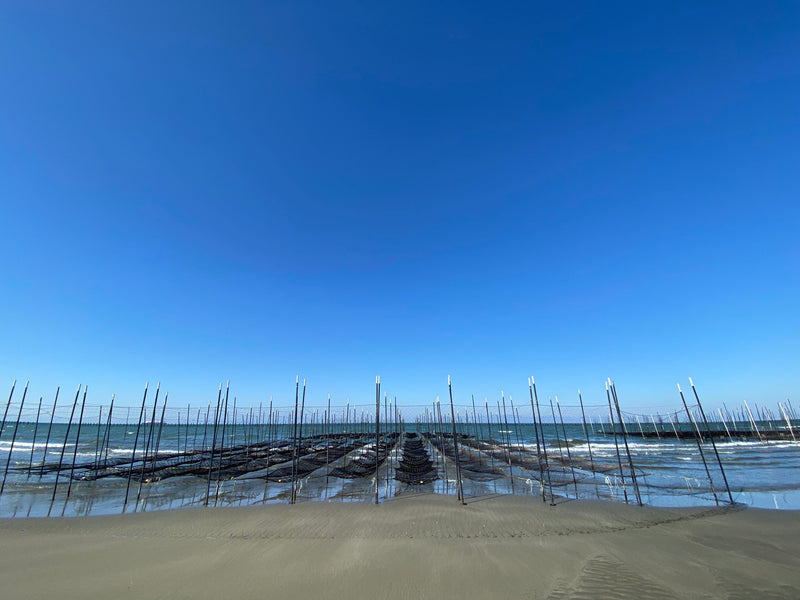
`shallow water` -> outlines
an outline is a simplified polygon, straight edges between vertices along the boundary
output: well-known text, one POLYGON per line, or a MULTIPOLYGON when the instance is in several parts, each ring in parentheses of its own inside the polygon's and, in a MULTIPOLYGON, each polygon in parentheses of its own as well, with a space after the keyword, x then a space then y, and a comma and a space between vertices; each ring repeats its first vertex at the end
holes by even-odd
MULTIPOLYGON (((0 439, 0 473, 8 470, 0 503, 0 516, 71 516, 168 509, 202 505, 233 506, 290 501, 291 486, 289 481, 267 481, 254 472, 219 482, 195 475, 171 477, 150 484, 119 475, 91 481, 70 480, 71 472, 78 476, 89 467, 117 459, 131 459, 136 444, 136 458, 157 453, 160 458, 211 446, 213 427, 199 424, 147 424, 140 428, 122 423, 107 428, 97 420, 92 424, 82 423, 79 439, 77 424, 21 423, 7 423, 0 439), (56 473, 43 471, 43 464, 62 464, 56 489, 56 473)), ((541 479, 535 457, 536 437, 533 425, 526 424, 506 429, 493 426, 491 434, 501 452, 494 457, 462 445, 478 467, 463 471, 462 484, 465 495, 506 494, 553 495, 571 498, 591 498, 635 502, 635 493, 624 445, 619 437, 620 458, 613 437, 590 429, 588 444, 581 424, 566 424, 567 445, 557 439, 564 436, 560 427, 544 426, 544 449, 548 454, 551 476, 541 479), (534 462, 520 467, 516 458, 532 458, 534 462), (501 444, 511 443, 510 452, 501 444)), ((694 439, 685 440, 632 437, 627 440, 642 502, 654 506, 697 506, 728 502, 728 493, 710 442, 702 443, 707 470, 694 439)), ((718 438, 716 444, 734 502, 764 508, 800 510, 800 443, 789 441, 743 441, 718 438)), ((439 478, 423 485, 409 485, 393 479, 402 455, 402 443, 394 445, 379 470, 377 484, 379 501, 399 495, 424 493, 457 494, 456 464, 428 440, 425 444, 439 478)), ((297 501, 349 502, 375 500, 375 474, 350 480, 329 476, 329 468, 322 466, 298 481, 297 501)), ((219 431, 216 443, 229 447, 291 437, 291 425, 249 425, 225 426, 224 439, 219 431)), ((488 425, 459 426, 459 431, 480 440, 490 439, 488 425)), ((359 429, 366 444, 375 424, 332 426, 334 434, 359 429)), ((305 438, 324 433, 321 425, 306 426, 303 432, 305 438)), ((434 432, 432 442, 437 442, 435 427, 420 425, 420 431, 434 432)), ((355 457, 363 448, 340 459, 345 462, 355 457)))

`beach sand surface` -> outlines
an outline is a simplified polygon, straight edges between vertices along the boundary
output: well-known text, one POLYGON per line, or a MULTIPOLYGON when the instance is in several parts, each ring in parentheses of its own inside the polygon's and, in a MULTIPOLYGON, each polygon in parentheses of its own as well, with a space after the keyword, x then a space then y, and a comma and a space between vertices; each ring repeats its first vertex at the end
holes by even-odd
POLYGON ((539 599, 800 598, 800 513, 736 508, 662 509, 592 501, 561 501, 554 507, 530 497, 503 496, 472 499, 463 507, 452 497, 437 495, 399 497, 383 504, 306 502, 298 505, 182 510, 99 517, 0 520, 0 598, 75 598, 340 598, 344 599, 429 598, 524 598, 539 599))

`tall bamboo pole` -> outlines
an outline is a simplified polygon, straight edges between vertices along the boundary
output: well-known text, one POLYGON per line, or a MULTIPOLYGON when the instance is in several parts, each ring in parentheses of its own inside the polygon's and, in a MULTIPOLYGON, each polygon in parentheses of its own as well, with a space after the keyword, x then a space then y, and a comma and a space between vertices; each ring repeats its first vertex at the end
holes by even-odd
POLYGON ((613 434, 616 452, 618 460, 618 465, 625 503, 628 504, 629 502, 622 465, 621 456, 619 448, 617 429, 614 420, 612 404, 609 385, 609 382, 606 382, 606 391, 608 400, 610 424, 613 434))
POLYGON ((88 386, 84 386, 84 391, 79 418, 78 428, 76 434, 75 447, 73 455, 72 463, 66 498, 68 500, 70 496, 71 492, 72 483, 74 479, 74 474, 79 447, 81 430, 82 428, 82 420, 84 413, 86 399, 88 390, 88 386))
POLYGON ((4 412, 2 422, 0 422, 0 438, 4 430, 7 417, 12 400, 16 384, 16 380, 14 380, 4 412))
POLYGON ((536 408, 536 416, 538 416, 539 433, 540 433, 542 447, 542 451, 550 495, 550 506, 555 506, 553 489, 546 444, 544 433, 543 425, 535 380, 533 376, 531 376, 530 381, 531 381, 536 408))
POLYGON ((379 466, 379 450, 380 428, 380 376, 376 376, 376 400, 375 423, 375 450, 376 454, 375 465, 375 504, 379 504, 379 474, 378 470, 379 466))
MULTIPOLYGON (((154 460, 157 460, 160 446, 160 442, 162 434, 162 430, 164 422, 165 412, 167 404, 168 398, 168 392, 165 396, 164 402, 162 406, 161 418, 160 420, 158 433, 155 448, 154 457, 153 455, 154 460)), ((178 429, 178 451, 179 449, 179 431, 178 429)))
POLYGON ((138 507, 138 502, 141 498, 141 494, 148 455, 150 449, 155 421, 159 393, 160 391, 160 382, 158 382, 155 396, 154 405, 150 422, 149 431, 146 438, 141 470, 138 485, 136 502, 138 507))
POLYGON ((303 434, 304 414, 304 408, 306 392, 306 379, 304 378, 299 420, 299 427, 297 445, 298 450, 297 455, 295 469, 294 467, 295 476, 293 480, 292 495, 292 503, 296 503, 297 493, 297 487, 299 476, 299 456, 302 445, 303 434))
POLYGON ((612 395, 621 427, 628 463, 630 469, 632 482, 638 505, 643 506, 636 475, 627 439, 627 432, 621 413, 616 391, 615 384, 609 380, 612 395))
POLYGON ((677 384, 678 390, 693 431, 695 435, 696 442, 709 483, 711 491, 715 501, 716 505, 719 505, 719 500, 716 493, 711 475, 703 451, 701 442, 702 438, 698 427, 689 409, 679 383, 677 384))
POLYGON ((115 394, 112 394, 105 430, 101 444, 101 456, 103 456, 103 468, 106 468, 108 461, 108 456, 110 441, 112 418, 115 399, 115 394))
POLYGON ((225 451, 225 439, 227 424, 230 379, 226 384, 226 391, 222 411, 222 425, 221 438, 219 446, 219 454, 217 470, 217 475, 215 483, 215 502, 214 504, 216 507, 219 496, 219 491, 221 483, 221 473, 223 458, 223 454, 225 451))
POLYGON ((19 428, 21 416, 28 388, 28 384, 26 383, 17 418, 15 425, 8 456, 3 476, 2 483, 0 486, 0 494, 1 496, 5 486, 8 471, 10 464, 14 446, 19 428))
MULTIPOLYGON (((729 485, 713 435, 709 435, 713 450, 724 482, 729 499, 730 504, 733 505, 734 503, 729 485)), ((701 416, 707 430, 709 429, 708 422, 697 392, 697 391, 691 378, 689 378, 690 383, 700 411, 701 416)))
POLYGON ((67 427, 60 455, 58 468, 56 474, 50 506, 48 510, 48 517, 50 515, 56 495, 59 477, 61 472, 64 456, 74 414, 80 394, 81 385, 79 385, 74 401, 67 427))
POLYGON ((295 504, 295 499, 294 494, 298 455, 299 450, 298 447, 297 431, 299 403, 299 374, 296 378, 296 391, 294 417, 292 440, 292 445, 293 449, 292 454, 291 486, 290 497, 290 504, 295 504))
POLYGON ((46 438, 45 447, 43 451, 42 464, 40 470, 40 478, 44 473, 44 469, 47 457, 47 451, 50 441, 53 423, 57 406, 57 403, 60 390, 60 385, 57 389, 55 396, 52 413, 51 414, 48 428, 48 432, 46 438))
POLYGON ((210 495, 211 479, 213 472, 213 462, 215 451, 217 434, 222 398, 221 390, 222 384, 220 383, 216 408, 215 408, 211 449, 209 461, 209 468, 207 478, 207 490, 204 502, 204 506, 208 506, 210 495))
POLYGON ((564 436, 565 443, 567 451, 567 456, 569 461, 574 485, 576 493, 576 500, 579 496, 576 476, 575 474, 574 465, 572 461, 569 443, 567 436, 566 430, 564 425, 563 416, 557 394, 555 397, 559 415, 559 418, 564 436))
MULTIPOLYGON (((510 431, 508 423, 505 400, 503 391, 501 389, 501 393, 504 425, 505 429, 506 445, 506 452, 509 470, 509 474, 511 490, 511 493, 514 494, 514 487, 513 470, 510 446, 510 431)), ((500 407, 498 403, 498 414, 500 411, 500 407)))
POLYGON ((581 410, 583 431, 587 442, 587 446, 590 460, 591 469, 594 474, 595 471, 592 452, 590 439, 586 425, 586 421, 585 417, 584 406, 582 399, 581 391, 579 388, 578 391, 579 399, 581 410))
POLYGON ((458 498, 462 505, 466 505, 463 492, 463 485, 461 471, 456 425, 451 380, 450 374, 448 377, 448 385, 450 402, 454 450, 456 459, 456 474, 458 486, 458 498))
POLYGON ((28 479, 31 475, 33 458, 37 435, 43 397, 42 399, 41 395, 38 404, 35 426, 33 437, 31 445, 31 451, 29 461, 29 466, 27 475, 28 479))
POLYGON ((534 398, 532 386, 532 380, 529 376, 528 380, 529 390, 535 436, 537 463, 540 477, 539 480, 541 493, 543 502, 546 502, 546 497, 544 477, 544 471, 541 458, 540 450, 540 443, 536 412, 534 405, 534 398))
POLYGON ((796 441, 795 435, 793 429, 791 422, 786 412, 782 403, 779 403, 779 407, 782 414, 786 422, 791 435, 793 441, 796 441))

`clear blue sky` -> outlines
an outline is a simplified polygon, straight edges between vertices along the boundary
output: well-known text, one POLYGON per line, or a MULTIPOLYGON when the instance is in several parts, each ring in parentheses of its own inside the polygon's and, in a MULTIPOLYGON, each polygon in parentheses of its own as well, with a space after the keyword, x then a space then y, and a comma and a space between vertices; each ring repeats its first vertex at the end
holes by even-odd
POLYGON ((374 399, 374 375, 401 404, 419 404, 447 394, 446 375, 453 375, 457 399, 527 395, 527 376, 535 374, 541 393, 574 403, 578 386, 588 402, 604 400, 603 380, 615 377, 623 406, 679 404, 674 383, 692 376, 709 402, 751 399, 773 406, 800 391, 800 7, 796 2, 588 3, 153 2, 133 3, 6 2, 0 10, 0 190, 3 216, 0 243, 0 381, 31 379, 35 397, 88 382, 94 402, 138 402, 144 382, 161 380, 175 404, 206 403, 228 377, 241 403, 293 399, 295 374, 309 378, 309 402, 374 399))

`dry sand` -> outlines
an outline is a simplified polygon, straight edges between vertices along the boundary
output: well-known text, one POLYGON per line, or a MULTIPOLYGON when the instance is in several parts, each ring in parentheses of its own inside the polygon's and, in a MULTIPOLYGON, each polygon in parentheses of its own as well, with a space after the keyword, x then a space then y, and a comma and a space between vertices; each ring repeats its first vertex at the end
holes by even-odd
POLYGON ((380 505, 321 503, 223 509, 190 509, 143 514, 65 519, 0 520, 0 598, 32 598, 415 598, 589 598, 800 598, 800 516, 797 512, 748 509, 657 509, 587 501, 565 501, 553 508, 533 498, 505 496, 472 500, 463 507, 451 496, 417 496, 396 499, 380 505))

